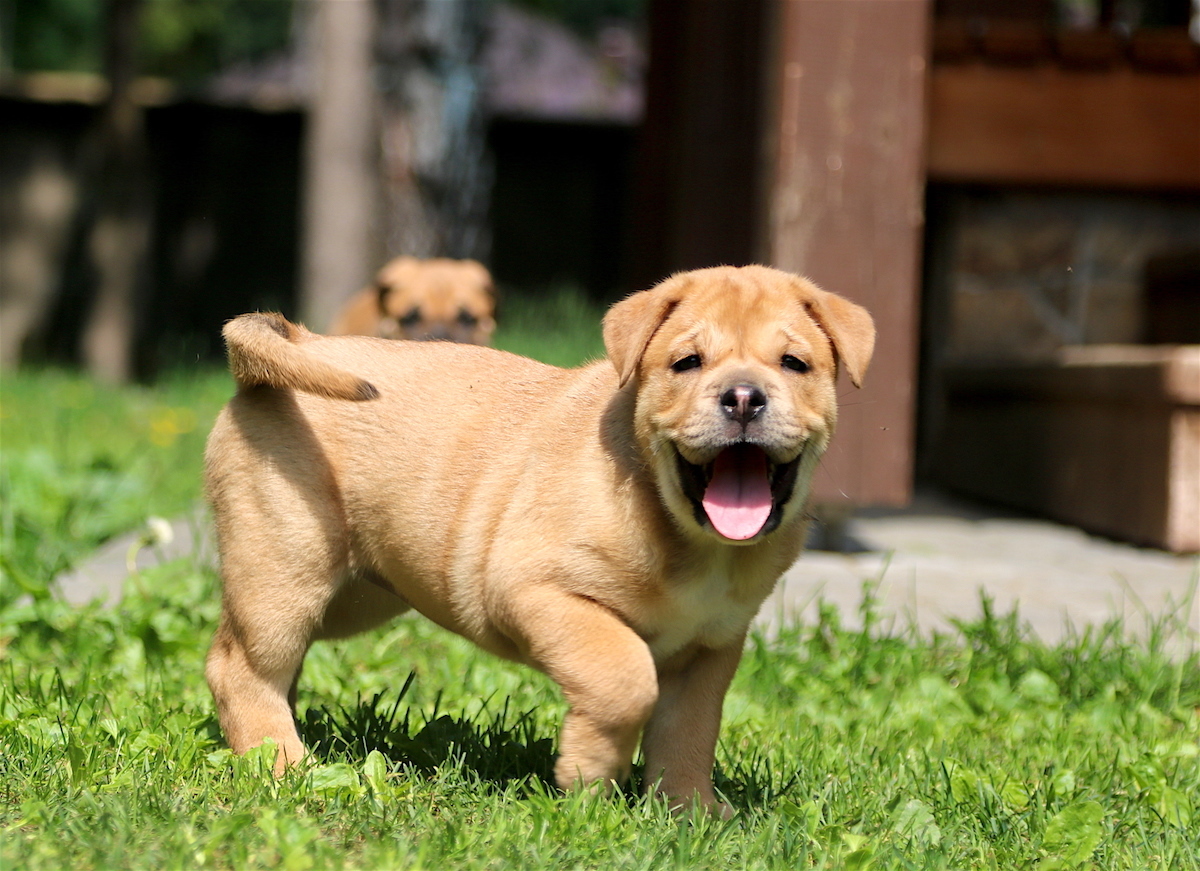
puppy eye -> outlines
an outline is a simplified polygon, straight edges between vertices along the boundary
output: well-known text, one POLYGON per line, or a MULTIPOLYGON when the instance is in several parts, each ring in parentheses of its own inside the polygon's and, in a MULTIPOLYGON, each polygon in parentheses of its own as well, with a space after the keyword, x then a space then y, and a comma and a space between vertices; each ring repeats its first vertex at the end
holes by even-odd
POLYGON ((691 354, 680 359, 671 364, 671 369, 676 372, 681 372, 700 367, 702 363, 701 357, 697 354, 691 354))
POLYGON ((459 325, 466 327, 475 327, 478 323, 478 318, 473 314, 465 309, 460 309, 456 319, 459 325))
POLYGON ((792 355, 784 354, 781 360, 782 365, 786 368, 799 373, 805 373, 809 371, 810 367, 808 363, 792 355))
POLYGON ((411 327, 417 325, 421 319, 421 313, 419 307, 411 310, 406 313, 398 319, 400 324, 404 327, 411 327))

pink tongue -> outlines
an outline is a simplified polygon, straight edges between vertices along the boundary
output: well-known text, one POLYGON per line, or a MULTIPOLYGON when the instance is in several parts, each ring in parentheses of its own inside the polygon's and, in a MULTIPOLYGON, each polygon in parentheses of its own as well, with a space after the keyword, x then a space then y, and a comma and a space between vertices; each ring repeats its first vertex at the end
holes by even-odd
POLYGON ((772 509, 772 499, 769 482, 767 457, 761 449, 750 445, 739 445, 725 450, 715 459, 712 477, 703 498, 703 505, 708 518, 718 533, 731 540, 746 540, 755 536, 765 525, 772 509))

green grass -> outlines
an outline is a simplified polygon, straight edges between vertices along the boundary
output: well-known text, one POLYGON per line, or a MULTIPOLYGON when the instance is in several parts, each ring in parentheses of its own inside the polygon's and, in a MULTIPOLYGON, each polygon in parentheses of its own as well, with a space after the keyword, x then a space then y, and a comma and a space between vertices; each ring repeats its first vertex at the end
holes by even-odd
POLYGON ((540 295, 512 294, 503 296, 499 302, 494 343, 499 348, 558 366, 571 367, 605 356, 600 327, 604 308, 588 300, 584 294, 570 287, 540 295))
POLYGON ((1124 643, 1115 632, 1083 635, 1054 648, 1024 638, 1015 619, 986 614, 952 639, 884 636, 868 612, 866 631, 848 631, 828 609, 819 623, 753 639, 727 702, 716 783, 739 813, 732 821, 673 819, 662 805, 627 794, 610 799, 558 794, 550 784, 553 747, 563 704, 551 685, 535 673, 492 659, 417 617, 339 645, 315 646, 301 682, 300 715, 306 740, 317 749, 315 766, 274 781, 265 754, 235 759, 221 744, 201 673, 205 647, 217 612, 217 582, 211 570, 180 560, 147 573, 118 610, 73 609, 49 600, 0 611, 0 635, 8 641, 0 662, 0 865, 7 868, 695 868, 1200 868, 1196 797, 1200 792, 1200 689, 1196 661, 1172 662, 1150 645, 1124 643))
POLYGON ((232 392, 232 380, 215 366, 198 372, 172 376, 153 388, 118 388, 96 384, 73 373, 53 369, 0 376, 0 607, 22 594, 48 595, 52 579, 111 537, 142 525, 151 516, 174 517, 196 503, 199 494, 204 439, 218 410, 232 392))
MULTIPOLYGON (((235 758, 222 744, 201 672, 220 597, 215 571, 197 558, 165 563, 140 574, 118 608, 71 608, 50 595, 49 578, 110 535, 185 509, 198 498, 201 443, 213 415, 231 389, 227 376, 213 371, 140 389, 104 389, 59 371, 6 375, 0 385, 0 478, 3 512, 0 611, 0 869, 190 868, 1007 869, 1019 868, 1200 869, 1200 659, 1167 656, 1168 621, 1135 643, 1116 625, 1088 630, 1050 647, 1029 637, 1016 615, 997 615, 983 601, 979 617, 947 636, 918 637, 877 618, 868 585, 856 630, 828 607, 816 622, 753 638, 729 696, 718 756, 717 785, 738 814, 730 821, 671 816, 661 803, 638 798, 637 781, 615 798, 560 794, 550 784, 554 747, 564 704, 542 676, 489 657, 416 616, 341 644, 313 647, 301 682, 299 717, 315 762, 276 781, 265 751, 235 758)), ((500 345, 569 363, 598 352, 598 330, 577 299, 510 319, 500 345)))

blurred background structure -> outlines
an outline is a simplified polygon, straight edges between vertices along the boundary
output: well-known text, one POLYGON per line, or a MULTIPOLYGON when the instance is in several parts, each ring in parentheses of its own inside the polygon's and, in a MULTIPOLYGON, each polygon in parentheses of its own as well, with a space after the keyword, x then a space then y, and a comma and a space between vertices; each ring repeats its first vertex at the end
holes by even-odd
POLYGON ((878 353, 864 391, 846 390, 842 430, 817 485, 825 514, 833 519, 853 505, 903 505, 916 483, 931 483, 1141 543, 1177 550, 1200 550, 1200 15, 1194 0, 194 0, 186 4, 126 0, 0 0, 0 355, 5 366, 27 359, 76 362, 109 379, 148 377, 163 367, 219 357, 219 324, 245 309, 275 308, 317 327, 392 254, 467 256, 483 259, 509 294, 573 285, 603 303, 685 267, 761 261, 800 272, 872 309, 881 328, 878 353))

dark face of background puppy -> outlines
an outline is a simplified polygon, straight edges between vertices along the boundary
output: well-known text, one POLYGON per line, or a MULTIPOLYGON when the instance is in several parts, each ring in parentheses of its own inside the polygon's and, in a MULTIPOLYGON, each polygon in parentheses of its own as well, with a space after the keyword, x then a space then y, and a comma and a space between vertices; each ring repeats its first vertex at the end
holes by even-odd
POLYGON ((377 279, 380 313, 379 335, 385 338, 419 340, 441 340, 484 345, 489 344, 495 327, 493 282, 487 269, 476 261, 439 258, 430 260, 402 257, 391 262, 380 271, 377 279))

